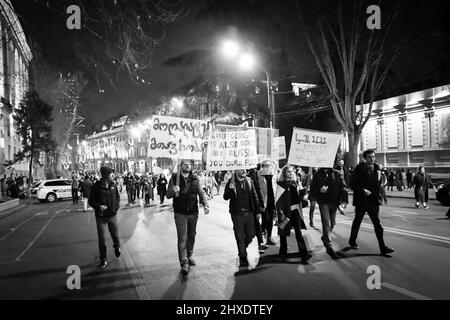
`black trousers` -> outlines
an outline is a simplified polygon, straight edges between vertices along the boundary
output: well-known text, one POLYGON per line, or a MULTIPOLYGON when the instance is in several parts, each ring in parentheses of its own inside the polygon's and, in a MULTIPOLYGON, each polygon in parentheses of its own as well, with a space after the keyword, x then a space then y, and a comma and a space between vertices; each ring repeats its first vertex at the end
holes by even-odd
POLYGON ((383 228, 382 228, 379 216, 379 205, 371 203, 368 203, 362 206, 355 206, 355 215, 353 220, 349 242, 351 245, 356 243, 357 236, 363 219, 366 213, 368 214, 374 226, 375 233, 379 244, 380 249, 386 248, 383 237, 383 228))
POLYGON ((72 189, 72 199, 74 204, 78 203, 78 190, 76 189, 72 189))
MULTIPOLYGON (((308 253, 307 252, 306 244, 303 238, 301 230, 301 221, 300 214, 298 210, 295 210, 291 212, 291 219, 292 225, 294 229, 297 243, 300 255, 300 256, 304 256, 308 253)), ((280 249, 279 253, 282 254, 286 254, 287 252, 287 236, 280 235, 280 249)))
POLYGON ((258 243, 258 245, 260 245, 264 243, 264 240, 262 234, 262 227, 256 214, 253 214, 254 218, 254 223, 256 235, 258 243))
POLYGON ((262 214, 262 230, 266 230, 267 232, 267 238, 268 238, 272 237, 272 233, 274 222, 273 224, 274 214, 274 209, 272 208, 266 208, 266 209, 262 214))
POLYGON ((246 213, 231 214, 233 224, 233 228, 238 250, 239 257, 242 259, 247 259, 247 253, 246 249, 251 242, 255 235, 254 215, 251 211, 246 213))
POLYGON ((99 250, 100 256, 100 260, 105 260, 107 251, 106 242, 106 228, 108 228, 110 234, 113 241, 113 248, 120 248, 120 243, 118 229, 117 216, 106 218, 101 218, 96 216, 96 220, 98 239, 99 250))

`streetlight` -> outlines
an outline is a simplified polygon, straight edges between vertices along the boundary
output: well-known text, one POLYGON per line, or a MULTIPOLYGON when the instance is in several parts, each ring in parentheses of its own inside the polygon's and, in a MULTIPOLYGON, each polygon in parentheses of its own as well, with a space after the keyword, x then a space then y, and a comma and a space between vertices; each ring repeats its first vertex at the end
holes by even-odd
POLYGON ((174 96, 171 100, 171 104, 176 108, 179 109, 183 108, 184 103, 182 99, 175 97, 174 96))
POLYGON ((266 77, 267 85, 267 105, 269 112, 269 116, 270 120, 269 127, 271 128, 275 127, 275 112, 274 107, 273 94, 270 87, 271 81, 270 72, 259 63, 253 54, 242 50, 240 44, 232 39, 227 39, 222 42, 220 46, 220 50, 221 54, 229 60, 233 58, 238 58, 238 66, 242 71, 247 72, 257 67, 258 68, 265 73, 266 77))

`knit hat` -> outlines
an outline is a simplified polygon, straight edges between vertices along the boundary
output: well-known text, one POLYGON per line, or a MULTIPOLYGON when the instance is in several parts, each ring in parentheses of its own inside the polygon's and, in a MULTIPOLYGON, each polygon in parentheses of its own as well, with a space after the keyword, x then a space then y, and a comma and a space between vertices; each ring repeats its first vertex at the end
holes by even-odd
POLYGON ((115 171, 111 168, 105 166, 100 168, 100 172, 103 179, 104 179, 108 178, 111 173, 115 171))

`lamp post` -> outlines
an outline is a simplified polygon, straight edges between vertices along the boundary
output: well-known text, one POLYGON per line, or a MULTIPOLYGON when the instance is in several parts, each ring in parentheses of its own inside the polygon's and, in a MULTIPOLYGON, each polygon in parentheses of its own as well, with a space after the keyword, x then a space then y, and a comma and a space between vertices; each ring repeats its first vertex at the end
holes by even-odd
POLYGON ((267 83, 267 106, 269 114, 269 127, 274 129, 275 125, 274 96, 270 86, 271 82, 270 72, 264 67, 259 63, 256 62, 256 58, 250 53, 246 52, 242 52, 240 45, 236 41, 230 40, 225 40, 220 47, 221 52, 223 57, 229 60, 233 58, 238 58, 238 65, 240 69, 244 71, 248 71, 255 68, 255 66, 261 70, 265 74, 267 83))

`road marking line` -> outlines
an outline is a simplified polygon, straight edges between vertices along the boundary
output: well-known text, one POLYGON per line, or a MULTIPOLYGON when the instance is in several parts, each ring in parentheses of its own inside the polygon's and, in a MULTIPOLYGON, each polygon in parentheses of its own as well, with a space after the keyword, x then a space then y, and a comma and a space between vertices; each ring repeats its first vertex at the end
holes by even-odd
MULTIPOLYGON (((394 228, 387 227, 383 227, 384 230, 390 232, 413 237, 441 242, 445 243, 450 244, 450 238, 440 236, 432 235, 405 230, 394 228)), ((337 222, 340 222, 347 225, 352 225, 352 222, 348 221, 341 220, 337 220, 337 222)), ((365 228, 373 228, 373 226, 368 224, 362 223, 361 226, 365 228)))
POLYGON ((8 237, 13 233, 18 230, 21 226, 29 221, 35 217, 41 215, 45 213, 43 212, 47 212, 48 214, 48 210, 49 210, 56 205, 52 205, 51 207, 43 211, 41 211, 35 214, 31 217, 22 222, 17 226, 12 229, 11 230, 10 232, 5 235, 1 238, 0 237, 0 242, 1 242, 8 237))
POLYGON ((133 261, 126 245, 122 239, 121 240, 122 248, 124 248, 124 256, 125 262, 131 274, 139 299, 140 300, 151 300, 149 296, 145 285, 142 280, 136 267, 133 261))
POLYGON ((410 297, 417 300, 433 300, 433 299, 417 293, 411 291, 397 286, 389 283, 384 282, 380 284, 384 287, 391 290, 410 297))
POLYGON ((53 219, 67 208, 68 207, 67 205, 64 209, 58 210, 56 212, 47 222, 44 226, 36 236, 22 252, 15 260, 18 261, 20 261, 23 256, 34 244, 42 234, 48 226, 53 219))
POLYGON ((410 214, 417 215, 418 213, 406 211, 392 211, 395 213, 406 213, 410 214))

